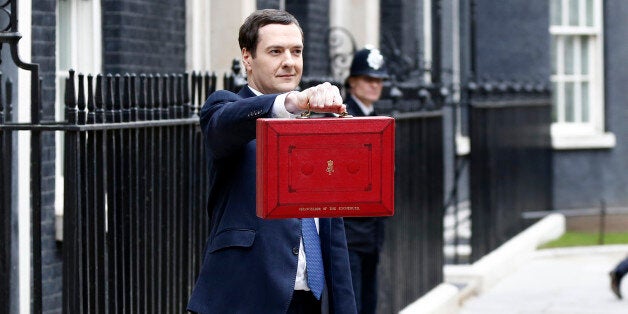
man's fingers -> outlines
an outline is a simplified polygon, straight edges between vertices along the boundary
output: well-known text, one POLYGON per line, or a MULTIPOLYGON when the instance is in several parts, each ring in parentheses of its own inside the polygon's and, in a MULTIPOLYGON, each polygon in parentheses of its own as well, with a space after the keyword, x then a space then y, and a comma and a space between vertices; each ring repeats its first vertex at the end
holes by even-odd
POLYGON ((338 104, 343 104, 343 100, 340 94, 339 90, 337 86, 332 86, 334 87, 336 91, 333 98, 333 103, 338 104))
POLYGON ((341 104, 341 105, 338 112, 335 113, 342 114, 347 113, 346 105, 345 104, 341 104))
POLYGON ((310 108, 312 108, 312 110, 316 110, 328 112, 336 112, 342 103, 342 98, 339 91, 338 87, 326 82, 313 87, 308 90, 310 108))
POLYGON ((301 91, 296 93, 297 102, 296 107, 304 111, 325 112, 341 114, 346 111, 346 107, 343 103, 338 87, 327 82, 301 91))
POLYGON ((321 95, 325 92, 321 90, 320 85, 313 87, 312 95, 310 98, 310 106, 315 109, 321 108, 323 103, 324 103, 323 95, 321 95))

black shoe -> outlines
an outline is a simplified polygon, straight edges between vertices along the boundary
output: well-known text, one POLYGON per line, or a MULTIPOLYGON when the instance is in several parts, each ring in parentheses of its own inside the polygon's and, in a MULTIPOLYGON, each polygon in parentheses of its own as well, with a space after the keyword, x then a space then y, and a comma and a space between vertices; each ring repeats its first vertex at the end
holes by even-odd
POLYGON ((621 279, 615 271, 611 271, 610 273, 611 281, 611 289, 616 296, 620 299, 622 299, 620 288, 621 279))

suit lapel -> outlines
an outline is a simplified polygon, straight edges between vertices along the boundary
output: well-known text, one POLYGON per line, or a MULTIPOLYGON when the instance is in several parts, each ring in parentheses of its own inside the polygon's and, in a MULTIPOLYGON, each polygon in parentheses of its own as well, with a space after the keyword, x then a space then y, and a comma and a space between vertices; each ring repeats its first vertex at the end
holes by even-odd
POLYGON ((249 85, 246 85, 242 87, 238 93, 238 95, 242 97, 243 98, 248 98, 256 96, 250 89, 248 86, 249 85))

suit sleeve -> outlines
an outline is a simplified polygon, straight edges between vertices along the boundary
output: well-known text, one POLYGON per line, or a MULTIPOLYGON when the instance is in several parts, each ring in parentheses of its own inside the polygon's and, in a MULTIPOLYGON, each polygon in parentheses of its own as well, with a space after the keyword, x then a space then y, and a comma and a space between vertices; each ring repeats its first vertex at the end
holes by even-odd
POLYGON ((199 114, 201 127, 209 152, 214 159, 219 159, 231 156, 235 152, 242 149, 246 144, 255 138, 256 132, 256 119, 271 116, 272 108, 274 101, 277 96, 276 94, 244 98, 238 95, 228 91, 221 90, 212 93, 203 106, 199 114))

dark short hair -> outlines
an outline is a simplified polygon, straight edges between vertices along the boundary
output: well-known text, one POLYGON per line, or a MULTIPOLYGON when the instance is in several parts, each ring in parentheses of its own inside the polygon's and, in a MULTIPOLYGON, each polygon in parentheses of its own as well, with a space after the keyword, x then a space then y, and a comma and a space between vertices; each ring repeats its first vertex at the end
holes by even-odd
POLYGON ((240 28, 239 33, 239 38, 238 38, 240 49, 246 48, 250 52, 253 57, 255 57, 256 49, 258 42, 258 34, 261 27, 271 24, 278 24, 287 25, 294 24, 299 28, 303 39, 303 32, 296 18, 286 11, 273 9, 265 9, 261 10, 257 10, 248 16, 240 28))

